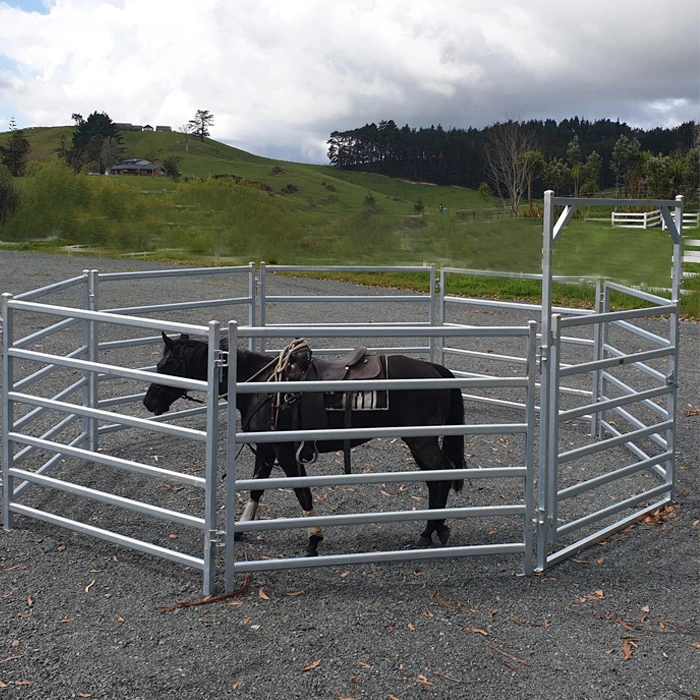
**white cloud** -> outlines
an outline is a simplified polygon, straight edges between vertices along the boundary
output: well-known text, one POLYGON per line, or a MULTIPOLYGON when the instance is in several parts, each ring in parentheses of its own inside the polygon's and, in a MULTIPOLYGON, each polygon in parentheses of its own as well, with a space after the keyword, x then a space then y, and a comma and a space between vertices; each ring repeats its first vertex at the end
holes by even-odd
POLYGON ((525 3, 452 0, 200 0, 197 4, 176 0, 45 0, 44 14, 32 13, 36 0, 25 11, 0 1, 0 130, 14 117, 20 126, 66 124, 73 112, 105 111, 116 121, 182 126, 202 107, 215 115, 212 136, 260 154, 325 162, 325 141, 331 131, 389 118, 400 124, 480 127, 503 118, 562 118, 577 115, 592 119, 606 117, 642 126, 671 125, 698 118, 700 58, 697 0, 670 0, 661 6, 648 0, 592 0, 577 4, 542 0, 525 3))

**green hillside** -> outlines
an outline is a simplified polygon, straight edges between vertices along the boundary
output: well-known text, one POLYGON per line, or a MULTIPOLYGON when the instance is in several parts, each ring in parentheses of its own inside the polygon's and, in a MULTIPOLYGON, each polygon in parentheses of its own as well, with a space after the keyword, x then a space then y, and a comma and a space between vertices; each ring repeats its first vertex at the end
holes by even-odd
MULTIPOLYGON (((441 187, 318 165, 293 163, 260 157, 210 139, 200 140, 174 132, 124 132, 124 157, 146 157, 157 163, 169 156, 179 156, 182 176, 178 181, 152 177, 94 177, 76 174, 56 156, 63 135, 69 141, 73 127, 24 129, 30 148, 27 175, 12 181, 21 194, 21 207, 0 229, 2 245, 63 252, 68 245, 112 255, 148 254, 154 259, 207 264, 217 262, 245 263, 251 260, 290 264, 420 264, 426 261, 458 267, 537 273, 541 271, 542 220, 510 217, 495 198, 485 203, 475 191, 454 187, 441 187)), ((609 223, 573 220, 554 250, 554 274, 586 276, 604 275, 624 282, 668 287, 672 249, 668 234, 657 230, 612 229, 609 223)), ((499 281, 482 293, 526 297, 538 292, 517 284, 507 292, 499 281)), ((692 296, 697 307, 697 292, 692 296)))
MULTIPOLYGON (((370 174, 343 172, 329 166, 292 163, 257 156, 209 138, 202 142, 197 138, 176 132, 141 132, 123 131, 124 158, 144 157, 159 163, 169 156, 180 157, 180 171, 184 177, 206 177, 221 174, 229 174, 267 184, 275 191, 288 195, 292 193, 299 199, 311 205, 317 205, 321 199, 326 205, 329 199, 339 206, 364 206, 367 194, 371 191, 385 209, 398 213, 411 212, 419 199, 428 207, 437 207, 441 204, 453 210, 483 208, 483 203, 475 192, 459 188, 437 187, 427 184, 414 184, 370 174)), ((24 134, 30 145, 29 162, 44 163, 54 159, 63 136, 69 143, 75 127, 41 127, 25 129, 24 134)))

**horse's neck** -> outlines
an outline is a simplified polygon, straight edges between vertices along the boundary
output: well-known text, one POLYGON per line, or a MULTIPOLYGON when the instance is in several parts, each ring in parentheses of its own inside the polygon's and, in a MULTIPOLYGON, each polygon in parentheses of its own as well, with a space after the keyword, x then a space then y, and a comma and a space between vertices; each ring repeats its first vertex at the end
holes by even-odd
MULTIPOLYGON (((265 371, 259 379, 256 375, 270 362, 270 358, 262 355, 239 349, 237 352, 237 365, 236 370, 238 382, 246 382, 255 376, 256 380, 264 381, 269 373, 265 371)), ((255 412, 256 408, 260 404, 261 398, 261 394, 238 394, 236 400, 236 404, 239 411, 244 422, 248 420, 251 412, 255 412)))
MULTIPOLYGON (((239 382, 245 382, 252 378, 270 362, 270 358, 265 356, 248 351, 239 349, 237 353, 237 378, 239 382)), ((263 381, 268 377, 263 376, 259 379, 263 381)))
POLYGON ((192 369, 192 378, 205 381, 207 380, 208 368, 208 347, 206 343, 198 343, 192 347, 192 355, 187 362, 192 369))

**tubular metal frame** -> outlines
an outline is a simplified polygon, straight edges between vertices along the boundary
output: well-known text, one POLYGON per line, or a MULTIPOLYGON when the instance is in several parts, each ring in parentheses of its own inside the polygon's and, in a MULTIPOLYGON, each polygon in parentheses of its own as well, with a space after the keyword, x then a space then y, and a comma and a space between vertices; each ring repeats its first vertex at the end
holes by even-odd
MULTIPOLYGON (((261 266, 258 280, 254 264, 237 268, 211 268, 99 274, 95 271, 16 296, 2 295, 2 400, 3 514, 6 529, 12 529, 17 512, 203 570, 205 594, 215 590, 216 547, 224 547, 226 589, 232 589, 236 573, 252 570, 509 552, 522 554, 522 572, 545 569, 667 502, 673 497, 680 284, 682 280, 682 198, 657 202, 674 243, 673 302, 609 282, 597 282, 596 312, 552 307, 552 281, 551 253, 553 244, 579 206, 619 204, 619 200, 555 198, 551 192, 545 194, 543 275, 518 276, 542 280, 542 305, 493 302, 452 297, 446 293, 447 274, 503 274, 443 267, 437 283, 435 266, 388 268, 261 266), (235 366, 218 348, 222 335, 219 320, 200 326, 145 318, 140 314, 235 305, 248 306, 248 326, 230 322, 227 331, 233 348, 239 339, 264 347, 266 339, 298 336, 333 338, 372 337, 428 338, 428 345, 379 350, 424 353, 440 362, 451 356, 483 356, 448 345, 446 338, 508 335, 528 338, 524 356, 488 354, 487 358, 524 367, 524 379, 506 381, 458 371, 455 380, 439 380, 443 385, 464 388, 521 386, 528 397, 522 404, 465 393, 465 399, 524 409, 524 422, 441 429, 440 433, 521 432, 527 437, 523 465, 505 470, 464 469, 450 478, 522 477, 524 505, 448 509, 448 517, 482 517, 497 513, 523 517, 522 541, 505 545, 456 547, 434 550, 337 555, 312 561, 292 559, 235 562, 233 537, 225 533, 426 518, 430 511, 376 513, 235 523, 235 493, 252 487, 252 481, 236 478, 235 450, 238 444, 299 437, 295 433, 271 435, 236 432, 235 401, 226 403, 227 481, 225 531, 217 531, 216 452, 219 410, 217 390, 222 367, 229 366, 229 397, 251 388, 237 383, 235 366), (206 383, 158 375, 158 383, 206 391, 205 407, 178 412, 178 417, 206 413, 206 428, 202 431, 169 424, 167 415, 144 420, 105 410, 142 399, 140 394, 100 400, 100 383, 116 376, 151 383, 154 368, 129 369, 99 362, 101 350, 157 343, 160 336, 143 336, 117 341, 100 341, 102 324, 206 336, 210 344, 209 373, 206 383), (203 557, 194 557, 20 504, 15 501, 31 485, 55 489, 185 524, 203 532, 203 557), (54 478, 49 474, 65 455, 153 476, 180 480, 205 490, 204 515, 194 518, 54 478), (267 272, 398 271, 422 272, 430 275, 430 295, 382 295, 330 297, 285 297, 268 294, 267 272), (102 283, 191 276, 242 273, 248 277, 248 296, 99 310, 102 283), (267 304, 325 302, 411 302, 427 304, 427 321, 409 325, 267 325, 267 304), (101 436, 128 428, 187 436, 205 445, 206 477, 193 477, 99 453, 101 436), (556 525, 559 502, 646 469, 662 482, 648 492, 632 495, 623 504, 589 513, 575 521, 556 525), (448 304, 490 304, 540 312, 540 334, 535 325, 504 328, 467 326, 448 322, 448 304), (589 481, 558 490, 558 467, 585 454, 622 445, 639 460, 589 481), (564 420, 589 418, 592 432, 601 442, 582 451, 558 452, 559 427, 564 420), (50 335, 68 330, 80 323, 82 343, 63 357, 28 349, 50 335), (80 378, 49 399, 30 394, 31 388, 60 367, 78 370, 80 378), (606 370, 609 366, 630 362, 658 385, 637 393, 606 370), (658 345, 658 350, 629 354, 610 343, 609 328, 622 328, 658 345), (16 313, 37 313, 57 317, 59 321, 22 338, 15 338, 16 313), (652 311, 609 312, 610 291, 622 292, 656 305, 652 311), (629 506, 633 513, 557 551, 560 540, 583 528, 606 522, 629 506), (636 320, 665 313, 671 318, 668 339, 634 325, 636 320), (574 365, 561 363, 561 348, 565 343, 591 348, 592 360, 574 365), (66 416, 36 438, 21 431, 49 410, 66 416), (44 303, 47 296, 75 288, 81 296, 83 309, 70 308, 44 303), (41 449, 55 452, 37 472, 28 472, 19 465, 26 456, 41 449), (536 413, 540 414, 539 486, 534 513, 534 435, 536 413), (635 403, 659 414, 661 422, 643 426, 628 410, 635 403), (590 374, 594 380, 591 392, 564 386, 561 379, 577 374, 590 374), (14 363, 18 358, 45 365, 16 381, 14 363), (74 422, 81 421, 81 433, 68 444, 56 442, 57 435, 74 422), (633 433, 621 434, 606 416, 609 411, 633 423, 633 433), (648 437, 663 450, 661 455, 650 455, 633 442, 638 436, 648 437), (589 402, 575 409, 560 410, 559 397, 569 394, 589 402), (592 338, 565 336, 563 331, 574 326, 592 328, 592 338), (670 369, 666 376, 646 363, 666 357, 670 369), (20 403, 34 408, 16 420, 14 407, 20 403), (563 214, 554 223, 554 206, 564 206, 563 214), (65 400, 78 392, 81 406, 65 400), (665 410, 657 405, 660 397, 668 402, 665 410), (611 386, 624 396, 608 395, 611 386)), ((305 477, 303 485, 407 481, 445 478, 442 472, 394 473, 305 477)), ((296 480, 269 479, 266 488, 290 488, 296 480)), ((354 430, 356 436, 390 435, 388 429, 354 430)), ((284 389, 321 390, 315 382, 284 389)), ((415 428, 416 435, 436 433, 432 428, 415 428)), ((361 388, 362 382, 343 383, 343 388, 361 388)), ((326 431, 316 432, 313 438, 330 437, 326 431)))

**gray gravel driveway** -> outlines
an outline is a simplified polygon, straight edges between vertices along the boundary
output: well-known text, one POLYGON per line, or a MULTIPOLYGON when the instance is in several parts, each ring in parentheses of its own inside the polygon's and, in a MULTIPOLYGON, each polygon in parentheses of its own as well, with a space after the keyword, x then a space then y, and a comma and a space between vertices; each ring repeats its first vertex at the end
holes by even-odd
MULTIPOLYGON (((218 603, 158 611, 181 602, 201 600, 201 577, 177 565, 20 516, 14 531, 0 531, 0 698, 134 700, 182 698, 414 700, 527 698, 533 700, 661 699, 700 698, 700 415, 700 329, 697 323, 682 324, 682 347, 676 507, 667 517, 634 526, 541 575, 519 577, 517 558, 504 556, 278 572, 255 573, 245 595, 218 603)), ((67 257, 0 251, 0 290, 18 293, 78 274, 84 267, 104 271, 166 267, 155 263, 67 257)), ((355 461, 395 461, 397 452, 375 443, 356 454, 355 461)), ((296 513, 292 494, 270 495, 270 507, 296 513)), ((511 324, 507 310, 492 310, 488 323, 511 324)))

